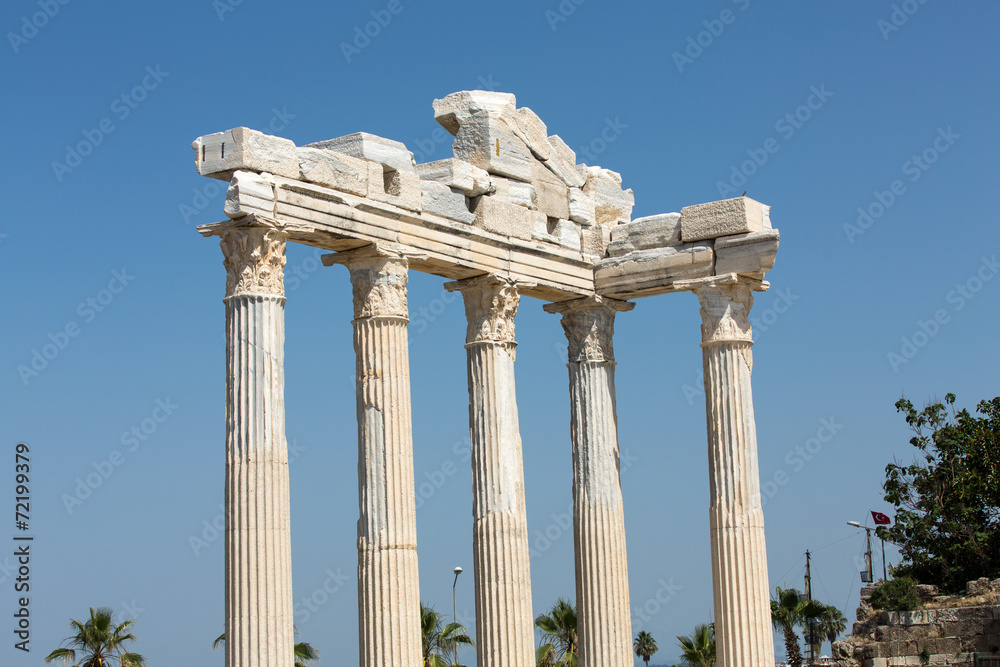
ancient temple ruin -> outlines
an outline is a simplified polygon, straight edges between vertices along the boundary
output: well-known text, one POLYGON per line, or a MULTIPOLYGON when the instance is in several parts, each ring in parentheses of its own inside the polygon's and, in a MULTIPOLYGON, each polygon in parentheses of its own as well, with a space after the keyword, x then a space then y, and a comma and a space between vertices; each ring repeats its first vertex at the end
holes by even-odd
POLYGON ((330 250, 323 263, 347 266, 353 287, 359 453, 358 585, 361 664, 367 667, 413 667, 421 663, 415 498, 410 410, 406 284, 410 269, 448 278, 447 289, 462 292, 466 311, 473 491, 473 535, 478 667, 524 667, 535 664, 527 524, 514 374, 515 318, 521 295, 543 299, 545 311, 560 315, 569 343, 576 583, 580 664, 589 667, 627 667, 633 664, 624 515, 619 475, 612 339, 615 316, 634 307, 628 299, 691 291, 701 304, 711 500, 711 551, 719 666, 772 667, 774 659, 751 381, 752 341, 748 317, 755 291, 765 291, 779 242, 766 205, 744 197, 684 207, 681 211, 631 220, 634 198, 615 171, 577 163, 575 153, 534 114, 505 92, 464 91, 433 101, 435 119, 454 136, 453 158, 417 165, 404 144, 362 132, 298 147, 292 141, 243 128, 202 136, 193 142, 199 174, 230 181, 224 210, 228 220, 198 227, 204 236, 220 236, 226 270, 227 396, 226 543, 225 547, 227 667, 291 667, 293 642, 287 458, 283 398, 283 272, 286 242, 330 250))

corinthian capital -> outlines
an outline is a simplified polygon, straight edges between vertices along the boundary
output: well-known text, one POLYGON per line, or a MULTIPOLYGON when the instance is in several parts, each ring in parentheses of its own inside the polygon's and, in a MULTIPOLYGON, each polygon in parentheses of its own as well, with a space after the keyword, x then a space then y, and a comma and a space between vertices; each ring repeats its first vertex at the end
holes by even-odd
POLYGON ((543 307, 546 312, 563 314, 562 324, 568 340, 569 356, 569 363, 589 361, 614 362, 613 339, 615 313, 634 309, 634 303, 594 296, 556 303, 547 304, 543 307))
POLYGON ((342 264, 349 268, 353 292, 354 314, 355 319, 379 317, 408 318, 407 293, 408 270, 409 262, 406 254, 394 246, 381 244, 373 244, 356 250, 346 251, 324 256, 322 260, 325 265, 342 264))
POLYGON ((468 279, 446 283, 445 288, 450 291, 460 291, 463 296, 467 318, 467 344, 482 342, 507 343, 514 344, 514 322, 519 302, 519 294, 514 280, 493 275, 485 275, 468 279))
POLYGON ((283 273, 285 262, 286 234, 278 228, 263 226, 241 226, 229 228, 221 232, 220 246, 224 254, 224 265, 227 271, 226 292, 227 297, 245 294, 262 294, 284 296, 283 273))

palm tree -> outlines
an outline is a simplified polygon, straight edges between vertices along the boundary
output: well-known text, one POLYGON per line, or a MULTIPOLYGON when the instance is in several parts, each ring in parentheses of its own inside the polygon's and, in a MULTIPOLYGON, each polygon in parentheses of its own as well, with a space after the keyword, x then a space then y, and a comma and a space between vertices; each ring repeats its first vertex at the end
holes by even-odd
POLYGON ((658 648, 654 639, 647 631, 640 631, 634 641, 634 650, 637 656, 641 657, 644 661, 647 667, 651 656, 657 652, 658 648))
POLYGON ((677 636, 678 643, 682 650, 682 657, 686 664, 692 667, 713 667, 716 663, 716 645, 714 623, 697 625, 690 636, 677 636))
POLYGON ((84 623, 71 619, 70 626, 76 633, 64 641, 69 646, 57 648, 44 659, 46 663, 59 659, 69 663, 73 663, 73 667, 112 667, 114 659, 118 662, 119 667, 142 667, 147 662, 142 655, 125 651, 125 643, 136 641, 132 632, 133 620, 128 620, 116 625, 113 621, 113 613, 111 609, 102 607, 95 609, 90 607, 90 618, 84 623), (77 651, 81 652, 81 659, 76 663, 77 651))
POLYGON ((786 650, 786 656, 791 667, 802 667, 802 657, 795 628, 819 617, 823 612, 825 606, 818 602, 806 599, 797 589, 781 589, 779 586, 776 590, 776 599, 771 601, 772 621, 775 629, 779 629, 783 632, 786 650))
POLYGON ((577 626, 577 618, 575 606, 559 597, 547 614, 539 615, 535 620, 535 625, 542 630, 541 645, 536 651, 536 666, 547 665, 571 667, 576 667, 578 663, 577 626))
POLYGON ((816 625, 816 632, 832 644, 837 638, 846 628, 847 624, 847 620, 839 609, 832 605, 827 605, 824 609, 816 625))
POLYGON ((444 617, 432 608, 428 608, 421 604, 421 622, 423 661, 424 667, 459 667, 457 662, 451 662, 447 654, 457 655, 457 648, 459 644, 474 646, 474 642, 468 635, 466 628, 458 623, 452 623, 442 626, 444 617))
MULTIPOLYGON (((313 662, 318 662, 320 659, 320 654, 310 643, 304 642, 300 642, 295 644, 293 648, 294 656, 294 667, 308 667, 306 663, 313 662)), ((213 641, 212 648, 214 650, 225 644, 225 632, 213 641)), ((295 635, 300 632, 293 626, 295 635)))

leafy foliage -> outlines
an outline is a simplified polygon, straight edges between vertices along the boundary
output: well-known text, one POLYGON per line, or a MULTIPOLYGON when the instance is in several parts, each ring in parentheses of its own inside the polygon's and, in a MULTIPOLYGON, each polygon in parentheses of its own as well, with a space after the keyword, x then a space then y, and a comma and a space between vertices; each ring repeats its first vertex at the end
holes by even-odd
POLYGON ((651 634, 645 631, 640 631, 634 641, 633 647, 636 655, 643 659, 645 664, 648 666, 650 657, 659 650, 654 639, 651 634))
POLYGON ((889 464, 886 468, 885 499, 896 507, 895 523, 890 527, 879 527, 876 534, 899 547, 903 562, 894 571, 895 576, 908 576, 922 583, 938 585, 944 592, 960 592, 969 580, 1000 577, 1000 397, 978 403, 977 410, 983 417, 972 416, 967 410, 955 411, 955 395, 948 393, 943 403, 933 403, 918 412, 908 400, 900 399, 895 405, 915 434, 910 443, 920 451, 912 465, 889 464))
MULTIPOLYGON (((318 662, 320 659, 320 653, 310 643, 304 642, 300 642, 295 644, 293 648, 294 658, 294 667, 307 667, 307 663, 312 662, 318 662)), ((212 649, 214 650, 225 645, 225 632, 216 638, 212 644, 212 649)), ((293 626, 294 634, 299 634, 298 629, 293 626)))
POLYGON ((142 667, 147 663, 143 656, 125 650, 126 644, 136 640, 131 632, 134 620, 126 620, 119 624, 114 623, 112 609, 103 608, 90 608, 90 618, 83 623, 71 619, 70 626, 76 633, 64 641, 68 646, 57 648, 43 660, 47 663, 59 659, 71 664, 75 667, 110 667, 115 660, 120 667, 142 667), (78 651, 81 659, 76 661, 78 651))
POLYGON ((803 662, 798 637, 795 628, 799 626, 806 626, 810 622, 820 618, 826 609, 826 605, 806 598, 797 589, 783 589, 779 587, 776 590, 776 598, 771 601, 772 621, 775 628, 783 632, 786 650, 786 656, 791 667, 801 667, 803 662))
POLYGON ((908 577, 899 577, 888 581, 884 582, 874 589, 869 599, 869 603, 873 608, 891 611, 910 611, 916 609, 920 602, 915 588, 916 582, 908 577))
POLYGON ((682 650, 682 658, 685 664, 691 667, 713 667, 717 661, 716 649, 715 626, 711 624, 697 624, 690 636, 677 636, 678 644, 682 650))
POLYGON ((444 616, 436 611, 421 604, 421 622, 423 661, 424 667, 457 667, 457 663, 452 662, 448 655, 455 656, 458 645, 467 645, 474 646, 474 642, 468 635, 466 628, 457 622, 444 625, 444 616))
POLYGON ((536 651, 536 666, 556 666, 576 667, 578 663, 578 653, 577 618, 575 606, 560 597, 550 611, 535 618, 535 625, 542 630, 541 644, 536 651))

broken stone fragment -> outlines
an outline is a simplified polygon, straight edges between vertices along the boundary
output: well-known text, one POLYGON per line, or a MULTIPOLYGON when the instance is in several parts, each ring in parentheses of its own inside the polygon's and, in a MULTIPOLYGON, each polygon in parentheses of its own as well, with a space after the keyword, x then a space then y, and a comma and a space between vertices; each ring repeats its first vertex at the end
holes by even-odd
POLYGON ((296 148, 299 163, 300 179, 360 196, 367 196, 369 168, 367 161, 331 151, 308 147, 296 148))
POLYGON ((528 240, 532 239, 532 233, 538 213, 525 208, 502 200, 495 196, 482 196, 473 200, 475 218, 474 225, 479 228, 506 236, 528 240))
POLYGON ((515 132, 526 144, 534 156, 540 160, 545 161, 549 159, 551 150, 547 135, 547 128, 543 121, 529 108, 518 108, 514 113, 514 120, 513 125, 515 132))
POLYGON ((527 146, 512 130, 504 119, 491 115, 487 110, 477 110, 462 121, 452 147, 453 155, 493 174, 501 175, 525 182, 530 182, 532 177, 532 164, 534 160, 527 146))
POLYGON ((419 177, 424 180, 436 181, 449 187, 459 189, 467 196, 473 197, 491 193, 495 191, 495 187, 488 172, 465 161, 454 158, 450 158, 417 165, 416 170, 419 177))
POLYGON ((492 179, 495 189, 495 196, 508 202, 514 204, 532 209, 536 208, 535 203, 536 194, 534 186, 530 184, 497 176, 492 179))
POLYGON ((626 255, 604 259, 595 266, 595 285, 600 294, 619 293, 627 293, 665 286, 677 279, 690 279, 711 276, 714 254, 711 241, 632 252, 626 255))
POLYGON ((550 223, 551 233, 557 238, 557 243, 561 246, 578 252, 582 250, 582 231, 580 225, 569 220, 561 219, 555 221, 554 226, 550 223))
POLYGON ((534 187, 535 201, 535 207, 549 218, 568 219, 569 215, 568 189, 564 182, 554 176, 552 172, 545 167, 543 163, 534 160, 532 183, 534 187))
POLYGON ((579 188, 568 188, 568 198, 569 218, 573 221, 589 227, 595 223, 595 206, 594 201, 579 188))
MULTIPOLYGON (((683 242, 688 242, 736 234, 764 231, 765 205, 744 196, 685 207, 681 210, 681 234, 683 242)), ((768 227, 770 222, 768 217, 768 227)))
POLYGON ((251 171, 236 171, 233 175, 227 190, 224 206, 224 214, 232 220, 253 213, 261 214, 270 217, 274 216, 275 201, 273 180, 251 171))
POLYGON ((414 160, 412 155, 403 143, 363 132, 353 134, 306 145, 309 147, 328 150, 354 157, 374 161, 396 170, 402 171, 415 172, 414 160))
POLYGON ((453 136, 457 135, 462 124, 470 118, 473 113, 481 111, 496 118, 508 113, 514 114, 516 106, 516 99, 514 95, 509 93, 475 90, 477 91, 462 91, 450 94, 442 99, 434 99, 433 104, 435 120, 453 136))
POLYGON ((295 144, 290 140, 270 135, 244 127, 238 127, 226 131, 202 136, 194 140, 192 147, 196 153, 196 166, 200 175, 228 181, 236 170, 270 173, 291 178, 298 178, 299 170, 295 144))
POLYGON ((422 198, 422 208, 424 212, 436 214, 454 220, 468 224, 474 224, 476 216, 469 211, 466 195, 460 190, 454 189, 440 182, 424 180, 420 183, 422 198))
POLYGON ((557 135, 553 135, 547 138, 551 149, 549 158, 544 164, 569 187, 580 187, 584 186, 586 179, 577 169, 575 152, 557 135))
POLYGON ((611 231, 611 242, 608 248, 608 254, 612 257, 624 255, 632 251, 663 247, 680 243, 680 213, 667 213, 635 219, 631 222, 613 227, 611 231))
POLYGON ((629 221, 634 204, 634 196, 631 189, 627 190, 621 190, 621 176, 609 170, 591 167, 583 192, 593 200, 595 205, 595 220, 597 224, 615 224, 629 221))
POLYGON ((422 201, 421 180, 415 171, 405 171, 393 169, 377 162, 367 162, 369 172, 367 197, 375 201, 386 203, 417 212, 421 211, 422 201))
POLYGON ((610 242, 610 227, 603 225, 597 225, 589 227, 584 227, 581 231, 581 251, 585 254, 597 258, 602 258, 606 255, 606 250, 610 242))
POLYGON ((716 274, 735 273, 760 278, 773 267, 779 243, 779 230, 766 230, 768 231, 734 235, 718 238, 715 242, 716 264, 716 274))

